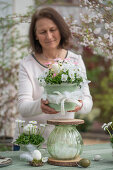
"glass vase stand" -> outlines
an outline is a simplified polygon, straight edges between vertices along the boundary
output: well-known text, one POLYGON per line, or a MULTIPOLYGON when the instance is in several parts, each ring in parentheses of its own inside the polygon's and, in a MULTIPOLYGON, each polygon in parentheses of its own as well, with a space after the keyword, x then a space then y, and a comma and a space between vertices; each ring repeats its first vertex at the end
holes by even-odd
POLYGON ((77 166, 77 161, 78 163, 81 159, 80 156, 82 152, 83 148, 83 141, 81 136, 76 127, 77 126, 84 123, 84 120, 78 119, 56 119, 52 120, 48 120, 47 123, 50 124, 55 125, 55 127, 51 133, 50 134, 47 141, 47 148, 49 153, 51 157, 49 157, 48 162, 50 164, 60 166, 77 166))

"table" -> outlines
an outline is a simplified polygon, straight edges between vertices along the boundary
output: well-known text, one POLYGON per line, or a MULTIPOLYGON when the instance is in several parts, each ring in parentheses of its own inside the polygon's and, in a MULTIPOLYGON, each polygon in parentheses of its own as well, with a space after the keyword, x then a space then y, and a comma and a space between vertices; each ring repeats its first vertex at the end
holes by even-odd
MULTIPOLYGON (((81 156, 82 158, 86 158, 90 160, 91 160, 91 164, 88 168, 88 170, 113 170, 113 163, 112 148, 109 143, 106 144, 102 144, 90 145, 85 145, 83 151, 82 155, 81 156), (98 161, 94 161, 93 158, 96 154, 98 154, 102 156, 102 160, 98 161)), ((76 170, 81 168, 78 167, 65 167, 49 165, 48 163, 45 163, 44 166, 40 167, 33 167, 29 165, 26 161, 20 160, 19 155, 23 152, 21 151, 8 151, 4 152, 0 152, 1 157, 2 156, 9 157, 13 159, 13 163, 11 165, 4 167, 1 168, 4 170, 29 170, 33 169, 45 170, 76 170)), ((41 149, 42 154, 44 154, 44 156, 48 156, 47 150, 43 149, 41 149)), ((83 168, 81 169, 86 169, 87 168, 83 168)))

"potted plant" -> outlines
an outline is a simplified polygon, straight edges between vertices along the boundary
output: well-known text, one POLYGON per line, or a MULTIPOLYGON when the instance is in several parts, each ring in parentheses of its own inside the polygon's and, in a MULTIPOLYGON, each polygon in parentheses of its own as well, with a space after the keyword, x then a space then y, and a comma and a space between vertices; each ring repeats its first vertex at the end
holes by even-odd
POLYGON ((24 120, 16 120, 17 125, 19 130, 19 134, 15 141, 14 140, 14 144, 16 144, 20 146, 21 150, 26 150, 26 146, 29 144, 35 145, 37 147, 41 146, 42 142, 43 144, 45 140, 43 136, 45 129, 45 127, 48 125, 44 124, 41 124, 37 125, 37 121, 29 121, 28 125, 27 123, 26 125, 24 120))
POLYGON ((62 114, 65 114, 65 111, 73 110, 77 104, 78 105, 81 106, 81 103, 77 100, 81 100, 82 98, 82 90, 84 86, 84 83, 89 83, 89 82, 84 76, 84 74, 80 68, 77 62, 73 61, 69 58, 68 58, 64 60, 58 59, 57 61, 56 59, 54 64, 49 63, 49 64, 47 63, 49 67, 49 69, 44 72, 44 74, 39 77, 38 76, 39 84, 44 87, 44 90, 43 99, 48 99, 50 107, 51 107, 58 111, 61 111, 62 114))
POLYGON ((102 126, 102 127, 104 130, 105 131, 110 135, 110 142, 113 149, 113 122, 109 122, 108 124, 104 123, 102 126))

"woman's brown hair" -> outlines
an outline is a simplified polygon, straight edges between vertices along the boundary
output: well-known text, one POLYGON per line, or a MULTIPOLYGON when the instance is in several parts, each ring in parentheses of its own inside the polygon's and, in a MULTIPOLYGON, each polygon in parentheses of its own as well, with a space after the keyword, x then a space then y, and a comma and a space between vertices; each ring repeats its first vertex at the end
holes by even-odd
POLYGON ((55 10, 53 8, 47 7, 45 8, 41 8, 43 9, 38 10, 33 14, 30 27, 29 31, 29 35, 30 45, 33 53, 34 51, 35 55, 37 53, 42 53, 42 48, 38 40, 36 40, 36 23, 39 19, 43 18, 47 18, 52 20, 57 26, 60 32, 61 38, 61 40, 59 46, 60 47, 62 48, 67 46, 68 44, 69 46, 69 42, 71 35, 71 33, 68 26, 61 15, 55 10))

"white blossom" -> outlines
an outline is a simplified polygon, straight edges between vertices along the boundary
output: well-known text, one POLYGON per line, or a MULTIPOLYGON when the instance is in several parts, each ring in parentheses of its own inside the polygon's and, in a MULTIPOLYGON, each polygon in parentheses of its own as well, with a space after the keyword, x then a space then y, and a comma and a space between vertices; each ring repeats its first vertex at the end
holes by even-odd
POLYGON ((29 121, 30 124, 36 125, 37 123, 37 121, 29 121))
POLYGON ((36 134, 37 132, 37 126, 36 126, 32 124, 26 124, 28 125, 24 126, 23 131, 25 134, 36 134))
POLYGON ((14 121, 17 123, 25 123, 25 120, 21 120, 17 119, 14 121))
POLYGON ((40 124, 41 127, 46 127, 46 124, 40 124))
POLYGON ((110 27, 108 23, 105 23, 105 29, 111 28, 110 27))
POLYGON ((44 70, 43 76, 41 77, 45 78, 49 73, 49 70, 44 70))
POLYGON ((48 157, 42 157, 42 162, 45 163, 48 161, 48 157))
POLYGON ((45 86, 46 84, 45 80, 44 79, 44 78, 40 79, 39 78, 39 82, 41 86, 45 86))
POLYGON ((57 63, 53 63, 55 64, 52 64, 51 68, 53 71, 53 72, 57 74, 58 73, 60 68, 59 69, 59 64, 57 63))
POLYGON ((113 124, 111 123, 113 122, 110 122, 106 125, 108 125, 108 127, 113 124))
POLYGON ((105 123, 102 125, 102 129, 103 128, 108 125, 105 123))
POLYGON ((107 39, 109 38, 109 34, 105 33, 107 34, 104 34, 104 38, 107 39))
POLYGON ((106 125, 106 127, 105 125, 103 129, 106 130, 107 127, 108 129, 108 125, 106 125))
POLYGON ((97 28, 94 30, 94 34, 99 34, 101 30, 101 28, 97 28))
POLYGON ((67 82, 68 75, 64 74, 62 74, 61 79, 61 80, 65 82, 66 80, 67 82))
POLYGON ((69 76, 72 80, 73 82, 75 80, 75 76, 74 71, 69 70, 69 76))
POLYGON ((103 3, 103 0, 99 0, 99 3, 103 3))
POLYGON ((109 11, 113 8, 111 7, 105 7, 106 10, 109 11))

